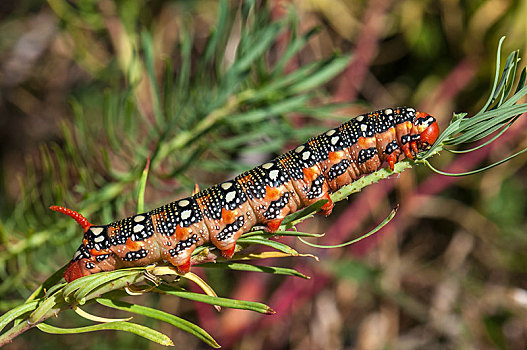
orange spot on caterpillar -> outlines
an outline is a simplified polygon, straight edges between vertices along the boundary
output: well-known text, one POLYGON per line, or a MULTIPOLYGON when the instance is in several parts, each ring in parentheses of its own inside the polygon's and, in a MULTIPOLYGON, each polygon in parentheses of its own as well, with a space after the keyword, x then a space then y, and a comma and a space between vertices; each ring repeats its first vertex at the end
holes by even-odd
POLYGON ((274 201, 279 199, 281 195, 281 192, 279 188, 274 187, 266 186, 266 193, 265 200, 268 201, 274 201))
POLYGON ((222 222, 226 224, 230 224, 237 220, 238 215, 238 211, 236 210, 231 211, 226 209, 222 208, 222 222))
POLYGON ((110 254, 110 250, 107 249, 101 250, 92 249, 88 252, 90 252, 90 255, 94 256, 98 256, 108 254, 110 254))
POLYGON ((129 250, 136 251, 142 248, 142 244, 138 242, 132 241, 131 238, 128 238, 125 244, 125 245, 129 250))
POLYGON ((72 218, 83 228, 84 232, 86 232, 89 228, 89 227, 93 226, 84 216, 77 212, 73 210, 60 206, 50 206, 49 209, 62 213, 71 217, 72 218))
POLYGON ((338 163, 344 156, 344 152, 340 151, 336 151, 338 152, 329 152, 328 155, 329 160, 333 163, 338 163))
POLYGON ((314 167, 306 168, 302 169, 302 170, 304 174, 304 179, 305 181, 310 183, 313 182, 316 177, 319 173, 318 168, 315 167, 317 166, 312 166, 314 167))
POLYGON ((183 240, 187 238, 189 234, 189 230, 190 229, 181 227, 178 225, 176 225, 175 234, 176 232, 176 237, 178 241, 183 240))
POLYGON ((358 142, 359 146, 364 149, 365 147, 366 149, 366 141, 364 137, 359 137, 358 142))
POLYGON ((377 146, 376 145, 376 136, 372 136, 374 137, 359 137, 358 142, 359 145, 361 149, 365 149, 373 147, 377 146))

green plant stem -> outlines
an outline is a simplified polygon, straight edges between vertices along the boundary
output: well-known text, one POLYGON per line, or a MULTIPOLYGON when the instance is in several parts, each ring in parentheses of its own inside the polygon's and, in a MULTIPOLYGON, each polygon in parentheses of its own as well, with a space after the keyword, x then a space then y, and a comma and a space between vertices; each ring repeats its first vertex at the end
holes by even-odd
POLYGON ((156 153, 152 155, 152 168, 157 169, 157 162, 161 162, 175 151, 181 149, 187 145, 198 136, 210 128, 216 123, 236 111, 240 104, 241 99, 234 96, 227 100, 227 103, 223 106, 211 112, 200 121, 196 125, 192 130, 184 131, 180 132, 177 136, 167 143, 163 142, 161 146, 156 153))
POLYGON ((14 338, 35 326, 26 321, 27 322, 22 322, 8 330, 8 331, 1 335, 0 336, 0 347, 1 347, 11 342, 14 338))

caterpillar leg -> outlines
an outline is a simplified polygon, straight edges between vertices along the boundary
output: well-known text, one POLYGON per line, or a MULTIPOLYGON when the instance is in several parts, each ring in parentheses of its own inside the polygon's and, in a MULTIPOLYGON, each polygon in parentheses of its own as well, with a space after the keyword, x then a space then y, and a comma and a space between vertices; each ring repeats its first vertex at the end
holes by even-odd
POLYGON ((232 258, 233 254, 234 256, 235 248, 236 244, 234 243, 232 246, 224 250, 221 250, 222 256, 228 259, 232 258))
POLYGON ((405 156, 410 159, 413 160, 414 158, 412 154, 411 149, 409 144, 404 144, 406 145, 403 145, 402 149, 405 156))
POLYGON ((398 157, 393 153, 388 156, 387 157, 387 161, 391 170, 394 171, 395 164, 398 160, 398 157))
POLYGON ((283 218, 278 218, 280 219, 276 219, 268 221, 265 225, 265 231, 269 232, 270 233, 275 233, 279 228, 283 220, 283 218))
POLYGON ((168 261, 171 264, 176 267, 179 273, 184 274, 190 272, 191 264, 191 260, 192 252, 196 249, 196 244, 191 237, 189 239, 181 241, 177 244, 175 248, 167 251, 169 253, 164 256, 164 260, 168 261), (181 242, 185 242, 182 245, 181 242))
POLYGON ((420 151, 418 151, 417 143, 416 141, 412 141, 410 144, 412 150, 414 154, 416 154, 420 151))
POLYGON ((187 255, 189 256, 179 265, 174 265, 177 269, 179 273, 184 274, 190 272, 191 264, 191 255, 187 255))
POLYGON ((327 191, 323 199, 327 199, 328 201, 327 203, 322 206, 320 211, 319 212, 321 215, 328 216, 331 214, 334 206, 334 204, 330 197, 330 195, 327 191))

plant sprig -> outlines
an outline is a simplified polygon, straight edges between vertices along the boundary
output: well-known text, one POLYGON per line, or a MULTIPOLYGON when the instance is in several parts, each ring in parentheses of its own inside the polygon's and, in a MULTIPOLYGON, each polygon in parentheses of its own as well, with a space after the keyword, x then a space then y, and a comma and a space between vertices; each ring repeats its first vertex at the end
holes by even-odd
POLYGON ((444 130, 431 148, 417 158, 417 162, 422 162, 435 172, 447 176, 467 176, 491 169, 527 151, 527 148, 519 151, 503 159, 479 169, 460 173, 448 173, 437 169, 429 163, 428 158, 444 149, 454 153, 469 153, 490 145, 506 132, 521 115, 527 112, 527 103, 516 103, 527 94, 527 67, 522 69, 516 88, 513 93, 514 82, 520 59, 518 50, 509 54, 502 71, 500 67, 501 57, 501 48, 506 37, 502 37, 499 42, 497 52, 495 76, 493 87, 485 104, 480 111, 473 116, 468 117, 467 113, 455 113, 448 127, 444 130), (494 135, 479 145, 463 150, 452 150, 446 147, 475 143, 492 135, 494 135))

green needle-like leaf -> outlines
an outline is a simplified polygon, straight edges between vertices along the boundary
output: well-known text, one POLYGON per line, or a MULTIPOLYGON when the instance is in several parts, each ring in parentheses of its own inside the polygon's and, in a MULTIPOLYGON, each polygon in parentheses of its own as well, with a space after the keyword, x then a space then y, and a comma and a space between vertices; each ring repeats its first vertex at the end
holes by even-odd
POLYGON ((367 233, 362 235, 356 239, 343 243, 335 245, 322 245, 311 243, 306 241, 300 237, 299 238, 302 242, 310 246, 318 248, 326 248, 324 249, 333 248, 339 248, 347 246, 358 242, 376 233, 377 232, 392 220, 396 213, 397 209, 398 208, 394 208, 390 213, 383 221, 372 230, 367 233))
POLYGON ((217 297, 213 297, 208 295, 184 291, 179 289, 175 289, 171 286, 161 285, 153 290, 156 291, 195 301, 223 307, 231 308, 254 311, 265 314, 273 314, 274 312, 270 307, 264 304, 256 302, 247 301, 217 297))
POLYGON ((11 322, 23 315, 33 311, 38 305, 39 301, 35 300, 33 301, 27 302, 12 309, 0 316, 0 332, 4 328, 11 322))
POLYGON ((164 334, 144 326, 128 322, 110 322, 89 326, 70 328, 62 328, 43 323, 38 324, 37 328, 44 332, 54 334, 74 334, 91 332, 105 330, 118 330, 132 333, 140 336, 157 343, 166 346, 172 346, 174 345, 171 339, 164 334))
POLYGON ((272 267, 255 265, 239 263, 235 262, 216 262, 214 263, 208 263, 200 264, 199 266, 204 268, 225 269, 241 271, 260 272, 283 275, 297 276, 302 278, 309 279, 309 277, 293 269, 278 267, 272 267))
POLYGON ((345 56, 339 57, 334 60, 329 61, 327 65, 321 68, 315 73, 300 83, 296 84, 291 88, 291 92, 295 93, 304 92, 312 89, 328 81, 341 71, 348 66, 351 56, 345 56))
POLYGON ((240 238, 237 243, 242 244, 259 244, 263 245, 268 246, 277 250, 290 254, 294 256, 298 255, 298 252, 290 247, 282 243, 263 238, 251 237, 243 237, 245 238, 240 238))
POLYGON ((146 189, 147 180, 150 166, 150 158, 148 158, 140 180, 138 195, 137 208, 137 212, 139 213, 143 213, 144 211, 144 197, 146 189))

